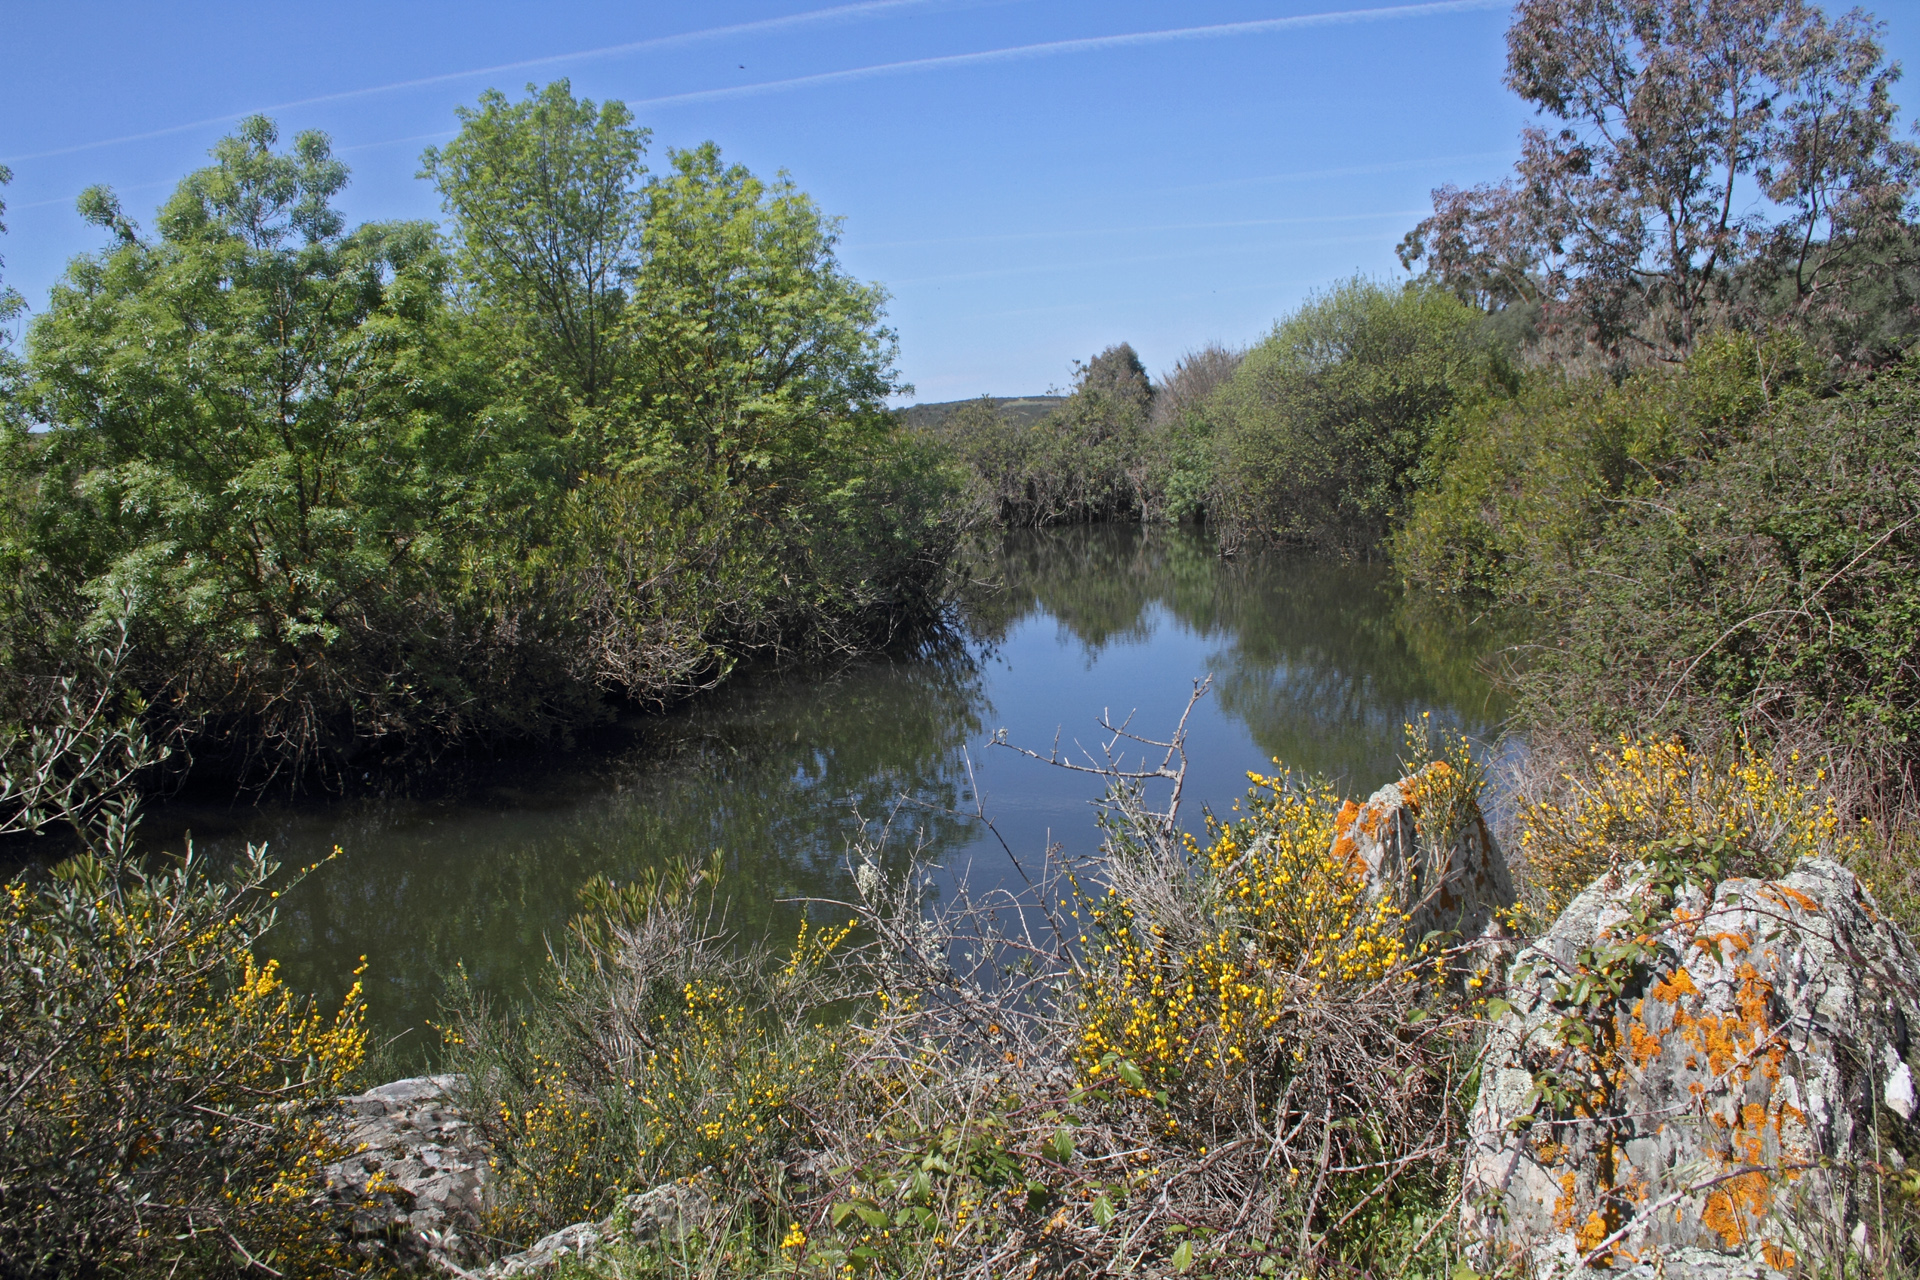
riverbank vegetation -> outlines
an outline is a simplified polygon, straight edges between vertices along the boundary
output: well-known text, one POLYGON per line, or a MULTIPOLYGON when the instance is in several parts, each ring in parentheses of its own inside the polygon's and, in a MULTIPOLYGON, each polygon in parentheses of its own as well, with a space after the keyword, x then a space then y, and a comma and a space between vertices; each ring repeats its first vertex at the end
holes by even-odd
MULTIPOLYGON (((1530 745, 1504 828, 1522 884, 1516 929, 1542 928, 1583 883, 1652 849, 1734 848, 1757 871, 1812 852, 1856 866, 1909 926, 1920 901, 1915 620, 1920 619, 1920 255, 1914 206, 1920 150, 1899 139, 1874 25, 1780 0, 1720 7, 1523 0, 1509 36, 1509 85, 1547 114, 1508 184, 1443 189, 1401 247, 1410 283, 1351 280, 1313 298, 1249 351, 1200 350, 1158 384, 1124 343, 1078 367, 1072 396, 1036 424, 1009 422, 987 401, 910 432, 882 407, 898 389, 880 293, 840 270, 831 221, 786 181, 765 182, 700 147, 647 174, 643 128, 554 84, 519 101, 489 93, 424 162, 450 223, 346 225, 334 202, 348 175, 321 138, 250 119, 142 230, 104 189, 83 199, 107 246, 75 262, 19 353, 0 350, 0 706, 10 727, 0 817, 20 828, 71 825, 90 852, 8 885, 0 1010, 0 1245, 9 1274, 331 1274, 355 1268, 311 1198, 328 1139, 305 1107, 340 1089, 364 1056, 358 991, 331 1015, 289 994, 263 957, 274 883, 258 858, 223 883, 128 857, 135 794, 173 748, 242 782, 340 780, 482 743, 555 741, 615 703, 665 704, 762 657, 878 649, 935 625, 970 513, 1010 526, 1203 518, 1229 553, 1271 544, 1390 561, 1404 580, 1521 635, 1503 672, 1530 745)), ((445 1052, 498 1159, 488 1230, 501 1251, 666 1182, 700 1187, 721 1213, 705 1230, 606 1256, 605 1275, 1462 1274, 1460 1142, 1488 1009, 1449 938, 1404 938, 1334 849, 1337 796, 1281 771, 1194 838, 1132 778, 1113 775, 1099 867, 1052 866, 1030 896, 933 895, 882 849, 855 848, 854 900, 818 904, 792 948, 753 947, 723 926, 733 885, 688 863, 628 886, 595 881, 523 1007, 497 1008, 456 980, 444 1018, 445 1052)), ((1413 744, 1422 840, 1443 840, 1482 782, 1471 752, 1413 744)), ((1910 1174, 1874 1183, 1873 1274, 1911 1274, 1919 1215, 1910 1174)))
MULTIPOLYGON (((1105 814, 1108 839, 1095 866, 1052 866, 1031 893, 930 896, 930 869, 889 877, 872 845, 854 850, 856 898, 820 903, 790 948, 740 949, 717 924, 729 888, 713 869, 686 863, 627 889, 592 885, 529 1013, 458 1001, 445 1031, 503 1175, 491 1229, 521 1243, 571 1222, 614 1217, 624 1193, 674 1184, 709 1208, 699 1229, 617 1242, 569 1271, 582 1276, 1336 1275, 1437 1277, 1488 1274, 1489 1261, 1462 1232, 1461 1154, 1488 1020, 1501 1016, 1473 946, 1446 936, 1411 937, 1392 898, 1369 895, 1337 836, 1357 812, 1326 787, 1282 771, 1258 777, 1238 811, 1189 836, 1131 780, 1115 774, 1105 814)), ((1521 897, 1511 923, 1536 928, 1592 878, 1658 849, 1738 849, 1742 874, 1776 875, 1803 856, 1859 863, 1862 846, 1813 772, 1783 773, 1752 747, 1721 756, 1667 741, 1624 742, 1593 760, 1596 782, 1519 803, 1511 830, 1521 897)), ((1418 842, 1453 840, 1476 816, 1483 776, 1465 742, 1435 743, 1409 728, 1407 766, 1418 842)), ((1918 1261, 1912 1179, 1873 1179, 1872 1275, 1907 1276, 1918 1261)))
POLYGON ((1912 709, 1916 406, 1920 366, 1920 147, 1902 137, 1889 89, 1895 78, 1872 18, 1775 0, 1711 12, 1673 0, 1633 20, 1589 0, 1528 0, 1508 34, 1508 86, 1541 111, 1511 180, 1466 191, 1447 185, 1399 247, 1410 281, 1350 280, 1310 299, 1193 396, 1178 386, 1186 366, 1116 412, 1090 369, 1068 405, 1034 428, 989 427, 984 409, 956 435, 1018 443, 960 450, 1007 522, 1205 518, 1224 552, 1261 544, 1388 560, 1410 586, 1502 627, 1515 639, 1501 673, 1541 754, 1579 762, 1586 742, 1622 733, 1753 738, 1825 758, 1849 780, 1854 807, 1898 843, 1919 792, 1912 709), (1074 492, 1082 481, 1102 500, 1021 503, 1018 495, 1074 492))
POLYGON ((862 651, 900 641, 939 619, 955 527, 947 464, 894 427, 881 405, 898 387, 880 289, 850 279, 835 260, 835 224, 787 180, 763 181, 706 147, 671 154, 661 174, 642 164, 648 137, 621 104, 576 100, 562 81, 516 102, 494 92, 461 114, 461 133, 423 161, 450 214, 447 233, 417 222, 349 226, 334 204, 349 177, 321 134, 303 133, 283 150, 272 122, 250 118, 166 202, 148 233, 102 188, 81 199, 108 245, 75 261, 7 367, 0 568, 0 704, 10 722, 36 727, 55 681, 98 678, 72 657, 125 621, 133 643, 116 679, 156 730, 240 781, 338 782, 478 743, 555 741, 619 703, 658 705, 712 685, 739 663, 794 654, 862 651))

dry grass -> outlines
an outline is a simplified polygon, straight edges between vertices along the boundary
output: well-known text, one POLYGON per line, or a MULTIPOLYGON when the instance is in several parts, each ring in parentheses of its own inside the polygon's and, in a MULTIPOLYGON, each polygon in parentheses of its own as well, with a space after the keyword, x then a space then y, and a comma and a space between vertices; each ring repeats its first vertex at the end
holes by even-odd
POLYGON ((1098 868, 1046 861, 1020 889, 949 888, 933 902, 930 867, 889 878, 878 843, 852 851, 856 900, 812 905, 831 930, 810 929, 786 957, 730 953, 704 922, 711 902, 689 876, 632 890, 611 924, 578 927, 539 1014, 517 1024, 471 1011, 454 1032, 504 1164, 501 1226, 519 1238, 603 1211, 617 1193, 675 1178, 699 1182, 731 1209, 724 1227, 607 1260, 622 1275, 1106 1276, 1128 1274, 1446 1275, 1458 1263, 1454 1159, 1467 1105, 1477 1024, 1470 1004, 1438 977, 1446 955, 1403 944, 1332 854, 1333 797, 1280 776, 1260 780, 1240 815, 1196 842, 1180 836, 1177 799, 1185 762, 1178 734, 1167 743, 1110 742, 1164 752, 1161 764, 1129 771, 1108 759, 1107 849, 1098 868), (1305 873, 1331 892, 1287 894, 1277 877, 1305 873), (1151 806, 1148 788, 1165 788, 1174 802, 1151 806))

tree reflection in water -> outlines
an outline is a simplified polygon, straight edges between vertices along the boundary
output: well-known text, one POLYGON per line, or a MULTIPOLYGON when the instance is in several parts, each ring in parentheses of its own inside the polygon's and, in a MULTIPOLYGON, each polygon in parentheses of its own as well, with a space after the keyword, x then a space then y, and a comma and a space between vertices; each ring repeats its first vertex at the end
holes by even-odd
MULTIPOLYGON (((313 862, 337 844, 343 852, 286 899, 273 947, 294 981, 334 998, 365 953, 375 1020, 425 1047, 443 976, 459 962, 482 987, 511 999, 572 911, 580 885, 596 873, 623 881, 668 858, 722 852, 735 881, 729 924, 748 935, 793 929, 800 908, 784 898, 848 896, 843 859, 850 839, 905 797, 916 802, 899 815, 951 877, 976 863, 975 883, 1009 874, 998 845, 969 819, 968 753, 976 764, 990 814, 1019 855, 1038 859, 1049 840, 1085 853, 1097 846, 1088 781, 980 746, 999 727, 1027 746, 1094 741, 1098 716, 1137 709, 1136 727, 1155 737, 1173 725, 1196 677, 1214 673, 1214 690, 1193 721, 1194 801, 1224 809, 1272 755, 1365 791, 1392 774, 1404 720, 1421 713, 1482 733, 1500 714, 1476 661, 1482 640, 1405 600, 1381 568, 1267 554, 1222 562, 1202 535, 1189 530, 1104 526, 1022 534, 980 549, 980 572, 999 584, 964 610, 970 643, 949 654, 737 679, 730 688, 666 715, 636 716, 571 755, 499 762, 456 791, 425 798, 238 809, 176 803, 154 812, 148 839, 174 847, 188 828, 202 847, 268 840, 286 864, 313 862)), ((904 859, 912 836, 891 846, 904 859)))

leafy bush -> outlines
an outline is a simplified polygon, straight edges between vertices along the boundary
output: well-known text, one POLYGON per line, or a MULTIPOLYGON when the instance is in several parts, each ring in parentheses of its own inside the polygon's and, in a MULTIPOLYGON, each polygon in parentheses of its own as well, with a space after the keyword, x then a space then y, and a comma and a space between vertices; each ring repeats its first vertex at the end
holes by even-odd
POLYGON ((1805 346, 1791 340, 1722 333, 1706 338, 1683 367, 1641 372, 1619 383, 1546 369, 1528 375, 1511 398, 1485 399, 1463 407, 1444 422, 1436 450, 1438 465, 1411 502, 1407 521, 1391 540, 1395 563, 1409 579, 1431 590, 1514 604, 1534 604, 1557 590, 1556 583, 1576 568, 1610 519, 1643 509, 1717 452, 1752 433, 1767 416, 1803 399, 1819 377, 1805 346))
POLYGON ((1562 572, 1542 579, 1537 588, 1563 641, 1526 672, 1520 687, 1535 720, 1580 723, 1600 733, 1700 733, 1703 726, 1745 727, 1766 738, 1816 736, 1881 778, 1910 779, 1920 700, 1912 657, 1920 546, 1915 423, 1920 416, 1920 367, 1909 364, 1820 401, 1785 395, 1658 493, 1658 500, 1630 505, 1610 519, 1562 572))
POLYGON ((1433 463, 1432 450, 1440 421, 1451 409, 1502 385, 1506 370, 1477 313, 1445 292, 1419 287, 1395 289, 1356 278, 1308 302, 1250 351, 1210 406, 1216 427, 1215 496, 1209 511, 1227 541, 1297 543, 1353 554, 1372 552, 1400 518, 1411 494, 1433 463))
POLYGON ((283 152, 271 121, 250 117, 167 202, 153 237, 143 236, 104 189, 87 193, 84 211, 113 237, 105 250, 78 258, 29 335, 29 415, 11 394, 0 419, 0 631, 6 715, 31 718, 36 690, 68 670, 72 651, 136 603, 132 687, 208 758, 225 745, 254 776, 400 764, 465 738, 549 738, 602 713, 607 698, 658 703, 707 687, 750 657, 865 649, 940 623, 957 528, 952 467, 895 429, 882 404, 896 387, 882 291, 847 277, 835 257, 836 225, 788 181, 763 182, 708 147, 673 154, 671 172, 643 181, 644 135, 621 105, 579 101, 562 81, 518 103, 487 94, 454 141, 426 158, 458 233, 449 245, 427 223, 349 226, 333 204, 348 175, 320 133, 303 133, 283 152))
POLYGON ((0 902, 0 1209, 0 1266, 13 1276, 65 1276, 118 1270, 312 1274, 355 1269, 330 1205, 317 1196, 321 1165, 342 1153, 310 1105, 333 1099, 361 1062, 367 1042, 358 983, 331 1018, 291 992, 255 948, 274 919, 274 864, 258 849, 227 880, 212 879, 192 853, 170 867, 148 871, 83 855, 44 875, 16 877, 0 902))
POLYGON ((1026 527, 1153 518, 1158 504, 1156 441, 1149 428, 1152 389, 1132 347, 1122 344, 1104 351, 1077 368, 1075 393, 1039 422, 1026 427, 997 413, 989 398, 960 407, 939 425, 933 434, 971 472, 973 500, 1006 527, 1026 527))

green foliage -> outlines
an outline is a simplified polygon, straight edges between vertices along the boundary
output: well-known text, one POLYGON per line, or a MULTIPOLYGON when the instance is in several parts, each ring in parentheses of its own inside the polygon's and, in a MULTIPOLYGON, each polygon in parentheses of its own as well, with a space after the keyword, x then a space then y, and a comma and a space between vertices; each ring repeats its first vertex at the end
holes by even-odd
POLYGON ((1149 424, 1153 390, 1133 348, 1122 343, 1097 354, 1085 365, 1076 364, 1076 388, 1066 402, 1031 426, 998 412, 989 397, 957 409, 933 429, 933 436, 970 471, 972 500, 1008 528, 1152 518, 1159 508, 1158 445, 1149 424))
POLYGON ((445 149, 428 148, 420 175, 434 181, 453 220, 462 275, 495 318, 509 326, 526 363, 517 371, 531 380, 550 381, 588 410, 600 404, 621 375, 630 344, 622 322, 627 291, 638 269, 644 203, 638 188, 648 131, 634 126, 624 103, 573 99, 568 82, 560 79, 516 104, 492 88, 481 95, 478 109, 458 108, 461 132, 445 149))
POLYGON ((61 647, 104 625, 123 600, 136 600, 145 691, 201 715, 247 720, 252 731, 309 750, 343 711, 364 730, 398 707, 426 719, 410 653, 435 641, 428 604, 460 560, 462 516, 472 518, 476 477, 459 475, 460 464, 483 451, 437 356, 446 335, 446 261, 425 225, 369 225, 350 232, 330 202, 347 178, 321 134, 301 134, 290 153, 274 152, 275 128, 257 116, 214 150, 215 165, 189 176, 160 213, 158 240, 138 238, 103 191, 88 201, 96 220, 117 228, 113 247, 76 260, 29 337, 38 412, 55 427, 42 441, 10 440, 7 466, 29 509, 7 532, 22 563, 22 602, 10 638, 30 665, 57 670, 61 647))
POLYGON ((149 871, 84 855, 44 875, 13 879, 0 903, 0 1247, 0 1264, 13 1276, 97 1274, 99 1269, 188 1267, 195 1274, 248 1273, 248 1258, 283 1271, 349 1270, 354 1260, 336 1237, 329 1207, 315 1198, 322 1164, 339 1152, 308 1106, 335 1097, 366 1049, 359 986, 331 1019, 291 993, 253 950, 273 921, 274 864, 257 849, 227 882, 210 878, 191 852, 174 866, 149 871))
POLYGON ((1210 405, 1218 448, 1214 501, 1209 510, 1228 542, 1277 542, 1313 546, 1353 554, 1368 554, 1388 535, 1430 467, 1439 424, 1446 413, 1501 386, 1506 371, 1476 312, 1444 292, 1417 287, 1397 289, 1356 278, 1307 303, 1250 352, 1210 405))
POLYGON ((272 123, 252 117, 169 200, 150 239, 98 188, 81 205, 112 242, 75 262, 29 336, 33 412, 51 431, 7 428, 0 523, 0 649, 8 656, 5 701, 21 716, 81 642, 131 607, 136 621, 131 687, 204 748, 223 739, 260 768, 332 773, 429 755, 464 737, 547 738, 599 713, 607 697, 658 703, 713 684, 745 657, 801 651, 858 652, 938 622, 957 531, 951 466, 895 429, 882 404, 897 389, 881 291, 848 278, 834 258, 835 225, 785 179, 766 184, 706 147, 674 155, 671 173, 642 184, 645 136, 621 104, 575 100, 563 81, 516 103, 494 92, 463 113, 460 136, 425 159, 454 219, 451 246, 425 224, 348 225, 332 203, 348 177, 321 134, 303 133, 282 153, 272 123))
POLYGON ((1920 419, 1920 369, 1911 362, 1819 401, 1787 396, 1652 502, 1629 507, 1607 523, 1568 573, 1542 586, 1565 641, 1554 661, 1537 665, 1523 688, 1536 714, 1574 715, 1597 728, 1663 732, 1708 722, 1745 725, 1768 735, 1791 727, 1816 731, 1834 745, 1863 750, 1882 767, 1905 773, 1920 737, 1920 699, 1912 659, 1915 625, 1920 619, 1920 497, 1916 426, 1920 419))
POLYGON ((1447 458, 1430 485, 1415 495, 1407 522, 1392 541, 1396 563, 1408 578, 1432 590, 1534 604, 1573 566, 1610 518, 1648 503, 1685 477, 1696 462, 1753 430, 1765 414, 1805 397, 1820 375, 1807 347, 1791 339, 1759 340, 1745 335, 1717 334, 1705 339, 1683 367, 1639 372, 1621 383, 1546 369, 1531 373, 1511 399, 1479 401, 1452 416, 1443 428, 1447 458))

